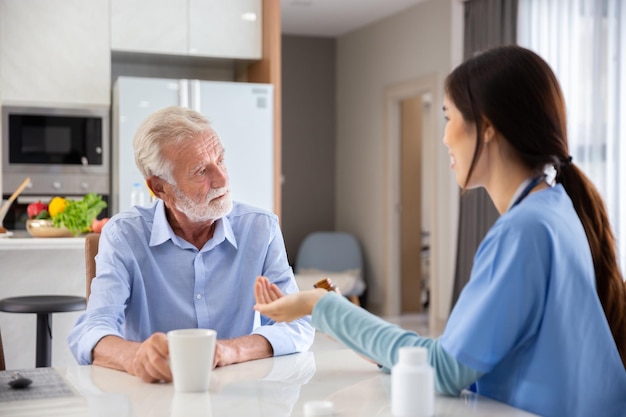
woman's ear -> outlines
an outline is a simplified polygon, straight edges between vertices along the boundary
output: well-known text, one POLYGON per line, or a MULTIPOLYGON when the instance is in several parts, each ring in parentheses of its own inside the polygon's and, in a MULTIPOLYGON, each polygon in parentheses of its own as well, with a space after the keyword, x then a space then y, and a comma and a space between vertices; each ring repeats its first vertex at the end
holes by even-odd
POLYGON ((483 139, 485 144, 488 144, 495 139, 496 135, 496 131, 492 123, 487 118, 483 118, 483 139))

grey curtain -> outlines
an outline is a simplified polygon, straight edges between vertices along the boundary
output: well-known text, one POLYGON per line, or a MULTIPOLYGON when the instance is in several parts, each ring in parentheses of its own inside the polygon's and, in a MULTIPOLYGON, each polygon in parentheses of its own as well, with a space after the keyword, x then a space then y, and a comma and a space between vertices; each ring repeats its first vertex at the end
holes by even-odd
MULTIPOLYGON (((497 46, 516 43, 518 0, 467 0, 464 5, 464 17, 465 21, 464 38, 464 60, 484 50, 497 46)), ((473 257, 480 243, 499 215, 484 188, 469 190, 460 194, 460 202, 458 238, 452 304, 453 308, 463 288, 469 279, 473 263, 473 257)))

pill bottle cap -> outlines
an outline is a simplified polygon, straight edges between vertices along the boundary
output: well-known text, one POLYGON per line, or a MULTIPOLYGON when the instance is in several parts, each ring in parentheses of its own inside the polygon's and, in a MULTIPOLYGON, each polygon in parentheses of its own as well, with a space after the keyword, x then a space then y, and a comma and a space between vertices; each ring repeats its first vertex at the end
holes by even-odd
POLYGON ((428 350, 423 347, 403 347, 399 349, 399 362, 414 365, 419 365, 427 363, 428 357, 428 350))

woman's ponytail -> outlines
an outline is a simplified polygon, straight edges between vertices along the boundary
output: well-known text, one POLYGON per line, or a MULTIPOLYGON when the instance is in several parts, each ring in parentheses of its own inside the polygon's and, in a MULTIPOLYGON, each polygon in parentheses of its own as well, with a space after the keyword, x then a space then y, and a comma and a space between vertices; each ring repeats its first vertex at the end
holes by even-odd
POLYGON ((616 244, 610 225, 605 205, 597 189, 580 169, 572 163, 565 163, 558 169, 557 182, 562 184, 568 194, 583 225, 590 247, 594 265, 596 281, 596 289, 623 363, 626 368, 626 284, 623 279, 618 266, 616 244))

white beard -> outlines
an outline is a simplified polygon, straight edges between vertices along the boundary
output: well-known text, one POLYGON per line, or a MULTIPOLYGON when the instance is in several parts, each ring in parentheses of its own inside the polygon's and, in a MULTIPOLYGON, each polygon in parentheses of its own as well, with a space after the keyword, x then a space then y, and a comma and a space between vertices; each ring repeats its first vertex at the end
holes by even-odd
POLYGON ((222 188, 211 190, 203 202, 197 203, 185 195, 177 188, 175 190, 176 200, 175 205, 178 210, 185 214, 190 221, 195 222, 203 222, 211 220, 216 220, 226 215, 232 210, 233 204, 230 192, 226 186, 222 188), (222 195, 225 195, 218 201, 211 201, 215 198, 222 195))

